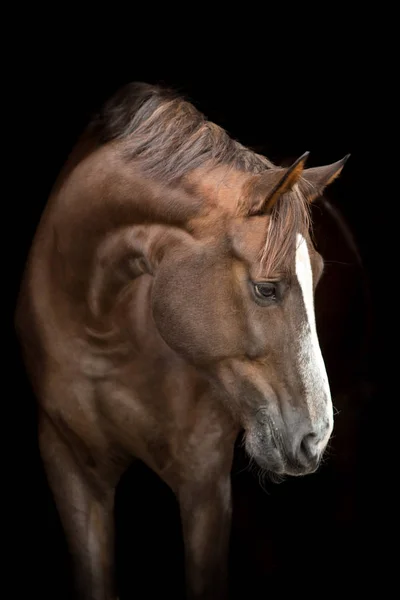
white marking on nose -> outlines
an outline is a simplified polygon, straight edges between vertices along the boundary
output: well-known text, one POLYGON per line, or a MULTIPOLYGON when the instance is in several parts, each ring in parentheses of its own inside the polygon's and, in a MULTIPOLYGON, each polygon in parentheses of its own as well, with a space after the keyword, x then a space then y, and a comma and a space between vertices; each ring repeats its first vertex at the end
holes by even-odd
POLYGON ((329 384, 325 366, 318 339, 316 327, 314 305, 313 277, 309 253, 306 241, 301 234, 297 234, 296 267, 296 274, 301 290, 306 311, 307 321, 303 323, 300 335, 300 343, 299 360, 300 372, 306 392, 308 408, 313 425, 327 418, 329 423, 329 428, 325 439, 329 438, 333 425, 333 409, 329 384))

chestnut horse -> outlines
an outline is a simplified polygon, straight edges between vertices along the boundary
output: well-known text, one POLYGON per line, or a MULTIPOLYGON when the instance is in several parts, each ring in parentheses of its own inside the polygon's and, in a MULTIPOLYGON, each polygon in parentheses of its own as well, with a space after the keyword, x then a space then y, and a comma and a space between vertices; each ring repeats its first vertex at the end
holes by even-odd
POLYGON ((133 459, 141 459, 171 487, 179 502, 184 541, 187 596, 191 599, 224 599, 227 594, 227 565, 231 510, 230 472, 237 433, 244 430, 246 451, 262 469, 274 474, 304 475, 317 469, 333 429, 333 411, 328 381, 316 331, 313 297, 324 263, 312 244, 308 207, 339 174, 347 157, 331 165, 306 169, 307 152, 290 167, 280 168, 236 141, 172 91, 145 84, 130 84, 113 96, 95 116, 72 153, 51 194, 32 243, 20 291, 16 315, 16 325, 26 366, 38 402, 40 451, 73 558, 79 597, 85 600, 111 600, 117 597, 114 575, 113 510, 115 487, 133 459))

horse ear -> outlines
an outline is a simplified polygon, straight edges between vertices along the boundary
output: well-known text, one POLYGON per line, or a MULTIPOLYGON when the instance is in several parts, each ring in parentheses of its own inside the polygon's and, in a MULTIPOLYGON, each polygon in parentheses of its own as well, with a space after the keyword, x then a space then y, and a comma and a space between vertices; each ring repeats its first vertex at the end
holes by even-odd
POLYGON ((302 180, 307 183, 301 186, 302 191, 308 200, 312 202, 322 194, 325 188, 333 182, 340 174, 346 162, 350 156, 350 153, 341 160, 329 165, 307 169, 302 172, 302 180))
POLYGON ((273 207, 280 196, 286 192, 291 190, 293 186, 300 178, 303 172, 306 161, 310 152, 305 152, 302 156, 297 159, 289 168, 274 168, 266 171, 250 182, 251 189, 249 195, 251 199, 251 205, 248 211, 249 216, 261 215, 270 212, 273 207))

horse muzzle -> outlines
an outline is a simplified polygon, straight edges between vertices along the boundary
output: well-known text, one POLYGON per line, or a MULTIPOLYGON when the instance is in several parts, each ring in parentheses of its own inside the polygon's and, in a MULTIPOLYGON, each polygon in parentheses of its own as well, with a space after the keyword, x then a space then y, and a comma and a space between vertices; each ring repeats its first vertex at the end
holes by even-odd
POLYGON ((246 432, 246 450, 261 468, 280 475, 300 476, 315 472, 318 468, 332 430, 328 421, 316 431, 309 427, 299 425, 291 430, 287 428, 278 429, 273 423, 256 424, 246 432))

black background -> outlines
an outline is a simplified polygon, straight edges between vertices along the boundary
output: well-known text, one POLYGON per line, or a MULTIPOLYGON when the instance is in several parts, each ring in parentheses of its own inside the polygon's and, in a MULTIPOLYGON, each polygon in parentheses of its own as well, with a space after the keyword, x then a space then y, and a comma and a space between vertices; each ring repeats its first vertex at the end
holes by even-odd
MULTIPOLYGON (((11 105, 12 140, 10 154, 11 195, 6 195, 13 225, 3 236, 11 235, 11 304, 13 309, 26 254, 54 179, 92 111, 121 85, 134 79, 176 87, 213 121, 226 128, 233 137, 261 151, 276 162, 310 151, 310 166, 336 161, 348 153, 352 153, 341 177, 327 194, 349 225, 362 258, 364 272, 355 274, 369 291, 371 304, 350 307, 357 325, 343 329, 338 352, 360 334, 358 319, 367 312, 372 325, 361 368, 357 366, 340 388, 342 395, 338 437, 332 456, 317 475, 275 486, 266 482, 264 491, 247 471, 241 472, 243 457, 239 457, 234 476, 235 508, 232 542, 232 587, 239 597, 295 590, 310 593, 332 592, 361 593, 375 589, 383 599, 392 573, 389 564, 389 543, 394 522, 387 523, 389 500, 395 495, 392 479, 383 475, 387 461, 390 414, 396 398, 386 389, 392 321, 393 235, 395 175, 389 166, 393 117, 389 108, 390 90, 387 54, 371 37, 351 39, 357 24, 345 36, 339 21, 331 41, 320 35, 306 52, 304 46, 295 47, 287 58, 281 46, 254 49, 250 42, 242 43, 233 57, 229 45, 209 57, 188 55, 186 43, 166 57, 166 43, 154 49, 155 40, 151 36, 137 47, 117 48, 100 34, 91 43, 77 46, 73 30, 58 44, 54 33, 46 37, 45 30, 20 40, 21 57, 5 96, 11 105), (389 179, 390 195, 382 190, 389 179)), ((67 555, 60 526, 40 462, 36 440, 34 403, 13 336, 11 370, 12 397, 6 396, 7 405, 13 409, 12 426, 4 423, 5 439, 11 434, 7 463, 11 465, 11 482, 7 487, 12 506, 10 515, 14 597, 68 598, 69 582, 67 555)), ((121 599, 156 597, 181 594, 182 562, 178 509, 170 492, 142 466, 135 467, 123 478, 117 497, 117 552, 121 599)), ((340 287, 341 298, 346 297, 346 287, 340 287)), ((336 237, 329 250, 334 254, 336 237)))

